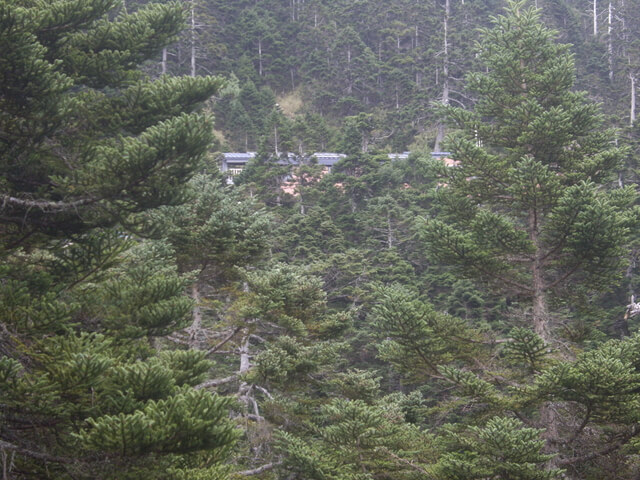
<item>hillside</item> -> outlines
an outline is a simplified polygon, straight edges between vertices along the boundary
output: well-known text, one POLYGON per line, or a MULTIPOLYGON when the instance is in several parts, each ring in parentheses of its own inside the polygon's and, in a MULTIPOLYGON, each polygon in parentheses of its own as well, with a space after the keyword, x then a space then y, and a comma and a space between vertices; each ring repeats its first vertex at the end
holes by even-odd
MULTIPOLYGON (((282 150, 305 151, 343 151, 354 130, 368 129, 371 148, 405 151, 425 146, 437 151, 444 137, 436 106, 442 103, 470 107, 475 99, 465 88, 464 75, 477 68, 475 45, 480 29, 487 27, 504 4, 498 0, 428 0, 423 2, 405 1, 277 0, 224 2, 194 0, 191 4, 195 28, 177 45, 168 49, 168 71, 172 73, 217 73, 237 80, 234 95, 224 95, 217 105, 218 128, 224 131, 226 151, 258 150, 261 146, 273 150, 273 129, 277 128, 282 150), (353 118, 366 113, 366 126, 353 118)), ((627 127, 635 114, 630 106, 639 60, 637 6, 633 0, 585 2, 581 0, 537 0, 544 23, 557 30, 559 42, 571 43, 576 60, 578 88, 587 90, 593 100, 600 102, 615 124, 627 127)))
POLYGON ((481 1, 477 0, 284 0, 159 2, 96 0, 0 0, 0 287, 0 469, 2 479, 123 480, 627 480, 640 478, 640 206, 638 200, 638 130, 634 122, 640 0, 481 1))

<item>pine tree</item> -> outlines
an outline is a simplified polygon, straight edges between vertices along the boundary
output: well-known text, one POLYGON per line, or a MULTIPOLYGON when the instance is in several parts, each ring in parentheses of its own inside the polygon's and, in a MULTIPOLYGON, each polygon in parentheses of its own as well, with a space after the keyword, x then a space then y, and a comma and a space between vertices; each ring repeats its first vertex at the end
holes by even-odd
POLYGON ((517 479, 522 480, 544 480, 556 478, 560 471, 540 469, 540 465, 549 460, 551 456, 542 453, 544 441, 539 439, 540 430, 525 427, 518 419, 494 417, 483 427, 471 427, 462 440, 460 434, 452 433, 444 442, 448 451, 441 458, 437 469, 440 478, 455 480, 486 478, 501 480, 517 479))
MULTIPOLYGON (((554 33, 539 22, 540 12, 519 2, 510 2, 505 16, 496 17, 494 28, 483 32, 479 55, 487 70, 469 75, 467 84, 477 100, 473 111, 453 107, 446 109, 459 132, 449 140, 453 158, 461 163, 455 167, 443 167, 446 185, 439 193, 439 218, 426 222, 421 231, 428 250, 436 258, 456 267, 461 274, 481 281, 525 306, 524 322, 519 322, 505 351, 505 357, 522 365, 522 373, 514 377, 524 384, 531 382, 531 372, 541 375, 535 379, 546 387, 520 387, 519 393, 498 391, 498 379, 448 367, 437 370, 462 388, 464 395, 490 405, 498 412, 505 407, 518 415, 524 405, 536 419, 534 425, 545 429, 546 451, 561 454, 547 464, 547 473, 553 472, 554 465, 577 465, 566 445, 574 445, 588 423, 595 421, 589 401, 573 398, 564 387, 563 365, 581 379, 583 393, 606 390, 612 381, 606 372, 624 368, 618 353, 610 351, 593 359, 602 373, 597 380, 579 366, 584 360, 550 352, 562 338, 556 326, 567 321, 560 308, 562 299, 570 304, 611 288, 620 272, 623 249, 632 215, 629 207, 636 195, 630 188, 608 189, 625 150, 615 147, 613 132, 602 128, 603 120, 596 106, 588 101, 585 92, 573 92, 574 75, 573 58, 566 45, 554 42, 554 33), (567 407, 560 414, 558 401, 567 407)), ((606 443, 606 433, 593 425, 587 448, 600 451, 606 443)), ((626 436, 630 426, 617 419, 620 436, 626 436)))
POLYGON ((148 79, 137 66, 152 57, 183 28, 183 10, 179 4, 150 5, 128 13, 109 0, 40 3, 6 0, 0 4, 0 92, 0 151, 1 187, 0 228, 2 244, 0 299, 2 338, 0 342, 0 442, 4 475, 13 478, 182 478, 207 472, 212 479, 225 474, 219 465, 236 436, 228 416, 229 400, 192 388, 203 380, 211 366, 201 353, 184 350, 156 352, 157 338, 186 325, 192 304, 183 292, 190 279, 177 271, 174 252, 166 244, 141 242, 132 232, 155 233, 149 224, 149 209, 182 201, 185 182, 202 159, 211 141, 211 119, 196 109, 221 87, 222 81, 213 77, 148 79))
POLYGON ((452 121, 461 130, 449 141, 453 157, 461 163, 458 167, 445 169, 447 188, 441 189, 442 220, 430 221, 423 229, 426 245, 433 255, 446 263, 457 265, 463 274, 483 280, 498 287, 511 296, 527 299, 531 306, 531 327, 547 342, 553 342, 554 317, 548 312, 552 294, 562 291, 570 281, 573 286, 608 288, 620 268, 620 256, 626 233, 625 209, 635 197, 630 189, 607 190, 602 188, 613 176, 624 151, 614 145, 612 132, 602 128, 603 119, 595 105, 587 101, 586 93, 572 91, 574 78, 573 59, 566 45, 554 43, 553 32, 539 23, 539 12, 511 2, 507 15, 498 17, 494 28, 484 32, 480 55, 487 65, 487 72, 468 76, 469 89, 479 97, 473 112, 457 108, 447 109, 452 121))

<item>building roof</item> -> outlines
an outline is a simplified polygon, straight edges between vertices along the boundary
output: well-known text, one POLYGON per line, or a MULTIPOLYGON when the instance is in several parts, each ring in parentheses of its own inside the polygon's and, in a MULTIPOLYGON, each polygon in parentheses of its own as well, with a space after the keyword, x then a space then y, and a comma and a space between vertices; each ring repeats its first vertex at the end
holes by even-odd
POLYGON ((319 165, 326 166, 333 166, 342 159, 346 158, 346 154, 327 152, 318 152, 311 155, 317 159, 319 165))
POLYGON ((401 153, 389 153, 387 157, 393 161, 400 160, 406 160, 409 156, 410 152, 405 152, 401 153))
POLYGON ((250 160, 256 156, 256 152, 242 152, 244 153, 226 152, 228 153, 223 153, 224 161, 228 163, 233 163, 237 164, 244 163, 246 164, 250 160))
MULTIPOLYGON (((256 152, 226 152, 222 154, 223 156, 223 162, 226 166, 227 164, 244 165, 256 156, 256 152)), ((317 159, 319 165, 332 167, 341 160, 347 157, 345 154, 332 152, 317 152, 305 157, 309 158, 313 157, 317 159)), ((296 165, 300 163, 300 156, 295 154, 289 153, 287 159, 279 159, 277 164, 284 165, 296 165)), ((448 158, 451 152, 431 152, 431 157, 443 159, 448 164, 452 164, 457 165, 458 163, 448 158)), ((393 161, 400 160, 406 160, 409 156, 411 152, 403 152, 401 153, 391 153, 387 154, 388 158, 393 161)))

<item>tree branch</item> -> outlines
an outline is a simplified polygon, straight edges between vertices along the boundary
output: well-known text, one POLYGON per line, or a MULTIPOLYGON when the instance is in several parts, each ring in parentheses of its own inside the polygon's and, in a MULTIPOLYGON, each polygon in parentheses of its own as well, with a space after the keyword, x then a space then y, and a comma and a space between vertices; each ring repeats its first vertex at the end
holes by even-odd
POLYGON ((279 460, 278 462, 274 462, 263 465, 254 469, 235 472, 236 475, 247 476, 255 475, 271 470, 276 467, 283 463, 279 460))
POLYGON ((640 434, 640 429, 636 424, 631 430, 625 434, 616 442, 602 449, 592 453, 578 457, 566 458, 558 461, 558 466, 572 465, 578 463, 582 463, 604 455, 606 455, 620 448, 632 438, 640 434))
POLYGON ((44 212, 49 212, 51 213, 75 209, 78 207, 96 202, 98 199, 90 198, 81 199, 71 202, 57 202, 42 200, 34 200, 22 199, 3 194, 0 198, 3 209, 10 205, 25 208, 37 208, 44 212))
POLYGON ((8 442, 0 440, 0 449, 4 449, 14 451, 20 454, 33 458, 50 462, 69 464, 74 462, 78 460, 68 458, 55 456, 44 453, 38 452, 24 448, 18 446, 8 442))
POLYGON ((235 374, 230 376, 218 379, 214 379, 206 381, 194 387, 194 388, 198 390, 210 387, 213 387, 232 382, 238 378, 238 375, 235 374))
POLYGON ((385 453, 395 460, 399 463, 403 464, 408 466, 414 470, 419 472, 424 475, 431 480, 435 480, 435 477, 426 470, 418 465, 416 465, 410 461, 400 457, 384 447, 380 447, 376 449, 385 453))
POLYGON ((214 353, 218 350, 234 337, 241 329, 243 327, 236 327, 228 336, 216 345, 207 351, 205 355, 208 355, 214 353))

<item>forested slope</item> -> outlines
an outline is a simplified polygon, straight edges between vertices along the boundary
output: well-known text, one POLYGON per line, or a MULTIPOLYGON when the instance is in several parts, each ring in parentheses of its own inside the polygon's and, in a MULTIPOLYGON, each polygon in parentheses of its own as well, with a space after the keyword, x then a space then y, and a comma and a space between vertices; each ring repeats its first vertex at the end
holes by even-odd
MULTIPOLYGON (((359 129, 345 118, 363 113, 371 114, 367 127, 371 145, 401 151, 420 146, 439 147, 443 138, 434 107, 435 103, 470 106, 475 99, 464 90, 464 75, 477 67, 475 53, 477 29, 488 26, 492 16, 499 14, 504 2, 498 0, 358 1, 322 0, 206 1, 194 0, 188 4, 193 14, 194 29, 186 32, 183 41, 168 50, 167 70, 178 73, 211 73, 233 75, 238 79, 239 97, 224 97, 217 106, 218 128, 224 132, 226 148, 257 150, 261 145, 273 152, 273 129, 278 128, 283 150, 319 151, 340 149, 349 129, 359 129)), ((557 29, 560 40, 573 45, 578 77, 577 85, 601 103, 616 125, 627 126, 635 115, 631 107, 632 92, 635 88, 639 56, 637 6, 635 0, 537 0, 536 4, 547 26, 557 29)))
POLYGON ((635 2, 532 2, 431 1, 286 1, 160 3, 65 0, 48 4, 14 0, 0 2, 0 148, 2 171, 0 213, 0 470, 5 478, 277 480, 631 479, 640 476, 640 354, 637 254, 636 133, 630 108, 636 69, 635 2), (258 149, 258 155, 230 185, 218 169, 216 149, 258 149), (284 153, 336 150, 349 154, 328 173, 305 156, 289 164, 284 153), (409 159, 392 161, 384 151, 412 149, 409 159), (434 147, 451 151, 448 164, 429 155, 434 147))

